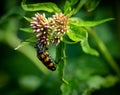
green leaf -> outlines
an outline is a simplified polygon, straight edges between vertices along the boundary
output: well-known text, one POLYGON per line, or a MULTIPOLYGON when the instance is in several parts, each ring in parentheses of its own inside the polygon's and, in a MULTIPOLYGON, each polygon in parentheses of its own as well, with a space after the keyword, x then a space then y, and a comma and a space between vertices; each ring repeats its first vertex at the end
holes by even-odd
POLYGON ((81 1, 77 0, 67 0, 64 6, 64 14, 65 14, 69 15, 67 16, 70 17, 74 14, 78 12, 88 0, 79 0, 81 1))
POLYGON ((67 32, 68 37, 72 40, 76 42, 81 41, 86 38, 87 34, 86 30, 77 26, 74 25, 70 25, 70 27, 67 32))
POLYGON ((31 18, 25 17, 23 18, 29 22, 33 22, 34 20, 31 18))
POLYGON ((79 0, 66 0, 64 7, 64 14, 68 16, 69 17, 70 17, 75 13, 75 9, 74 5, 78 3, 79 0))
POLYGON ((67 40, 63 37, 62 36, 61 41, 62 41, 67 44, 74 44, 78 42, 79 41, 75 41, 73 42, 74 41, 69 41, 67 40))
POLYGON ((34 37, 31 37, 25 40, 25 42, 28 42, 35 43, 37 40, 35 35, 32 36, 34 37))
POLYGON ((31 37, 20 43, 15 49, 16 50, 26 45, 36 42, 36 37, 34 36, 35 37, 31 37))
POLYGON ((61 13, 61 11, 57 6, 56 4, 50 2, 44 3, 28 4, 25 4, 25 0, 23 0, 21 4, 22 8, 26 11, 46 11, 52 13, 61 13))
POLYGON ((67 0, 66 1, 64 7, 64 14, 67 14, 72 10, 70 2, 67 0))
POLYGON ((17 50, 22 47, 26 45, 30 44, 30 42, 22 42, 22 43, 18 45, 15 49, 16 50, 17 50))
POLYGON ((97 51, 89 46, 87 39, 85 39, 80 42, 82 49, 85 53, 98 56, 99 54, 97 51))
POLYGON ((20 28, 20 30, 28 33, 33 33, 33 29, 31 28, 20 28))
POLYGON ((73 21, 68 22, 73 25, 79 26, 80 28, 80 26, 89 27, 93 27, 106 22, 109 21, 114 20, 114 18, 102 19, 104 20, 96 21, 83 21, 78 18, 75 19, 74 17, 73 21), (76 20, 77 20, 77 21, 76 22, 76 20))
POLYGON ((70 25, 70 27, 67 33, 68 37, 72 40, 76 42, 81 41, 80 44, 81 42, 82 49, 84 52, 90 54, 98 56, 99 55, 98 52, 90 47, 87 40, 88 38, 88 34, 86 29, 85 31, 85 29, 74 25, 70 25))

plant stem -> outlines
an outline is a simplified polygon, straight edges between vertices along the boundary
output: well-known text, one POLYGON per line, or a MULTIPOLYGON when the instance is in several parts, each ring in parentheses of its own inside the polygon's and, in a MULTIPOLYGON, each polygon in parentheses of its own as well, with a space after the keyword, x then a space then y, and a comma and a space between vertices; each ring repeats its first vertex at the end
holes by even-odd
POLYGON ((60 44, 57 46, 57 48, 56 48, 56 60, 58 62, 58 76, 63 83, 65 83, 65 84, 70 84, 64 79, 64 69, 65 69, 65 65, 66 65, 66 55, 65 55, 65 48, 66 48, 65 43, 64 43, 61 41, 60 44), (58 61, 59 61, 59 62, 58 61))
POLYGON ((104 44, 99 38, 93 29, 89 28, 87 28, 88 32, 93 38, 95 40, 98 47, 105 58, 108 62, 109 64, 117 74, 119 77, 120 79, 120 71, 119 67, 115 61, 112 57, 111 55, 104 44))

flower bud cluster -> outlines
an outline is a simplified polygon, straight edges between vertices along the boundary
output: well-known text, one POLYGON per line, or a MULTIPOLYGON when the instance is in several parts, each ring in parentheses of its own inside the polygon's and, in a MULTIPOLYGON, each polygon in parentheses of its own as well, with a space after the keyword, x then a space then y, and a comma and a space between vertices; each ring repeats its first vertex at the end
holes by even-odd
POLYGON ((65 34, 68 28, 67 24, 68 22, 68 17, 61 13, 59 14, 57 13, 50 18, 47 19, 45 16, 45 14, 42 14, 36 13, 34 18, 33 16, 32 18, 34 21, 30 23, 31 28, 35 29, 34 30, 33 32, 36 33, 36 36, 38 40, 43 46, 47 47, 49 44, 50 43, 55 43, 57 46, 59 43, 62 35, 65 34))

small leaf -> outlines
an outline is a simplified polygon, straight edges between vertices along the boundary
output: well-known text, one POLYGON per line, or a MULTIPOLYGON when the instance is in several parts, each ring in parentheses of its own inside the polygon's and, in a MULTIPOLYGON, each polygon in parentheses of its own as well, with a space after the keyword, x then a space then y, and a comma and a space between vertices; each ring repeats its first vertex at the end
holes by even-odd
POLYGON ((25 42, 29 42, 34 43, 37 41, 36 36, 33 35, 33 37, 31 37, 25 40, 25 42))
POLYGON ((80 42, 82 49, 84 52, 89 54, 98 56, 99 54, 97 51, 89 46, 87 39, 85 39, 80 42))
POLYGON ((32 43, 33 41, 33 43, 36 42, 36 37, 34 36, 35 37, 31 37, 27 39, 18 45, 15 49, 16 50, 24 46, 32 43))
POLYGON ((29 22, 33 22, 34 20, 30 18, 26 17, 23 17, 29 22))
POLYGON ((88 0, 79 0, 81 1, 77 0, 66 0, 66 2, 64 6, 64 13, 68 15, 69 17, 78 12, 88 0))
POLYGON ((52 13, 52 12, 57 13, 61 13, 61 11, 57 6, 56 4, 50 2, 44 3, 28 4, 25 4, 25 0, 23 0, 21 5, 24 10, 27 11, 41 11, 39 10, 46 11, 52 13))
POLYGON ((30 44, 30 42, 22 42, 22 43, 18 45, 15 49, 16 50, 26 45, 30 44))
POLYGON ((79 27, 74 25, 70 25, 70 27, 67 32, 68 37, 72 40, 76 42, 80 41, 86 38, 87 34, 85 33, 87 33, 85 29, 79 27))
POLYGON ((79 41, 75 41, 73 42, 74 41, 69 41, 67 40, 63 37, 62 36, 61 41, 62 41, 67 44, 74 44, 78 42, 79 41))
POLYGON ((73 8, 73 4, 74 6, 78 1, 79 0, 72 1, 74 0, 66 0, 64 7, 64 14, 68 16, 69 17, 73 15, 75 11, 75 8, 73 8))
POLYGON ((33 29, 31 28, 20 28, 20 30, 28 33, 33 33, 33 29))
POLYGON ((74 17, 73 21, 68 22, 73 25, 79 26, 80 28, 80 26, 89 27, 93 27, 106 22, 109 21, 114 20, 114 18, 110 18, 97 21, 83 21, 78 18, 75 19, 74 17), (77 20, 77 21, 76 22, 76 20, 77 20))
POLYGON ((69 14, 67 13, 71 12, 71 5, 69 1, 67 0, 66 1, 64 7, 64 14, 69 14))

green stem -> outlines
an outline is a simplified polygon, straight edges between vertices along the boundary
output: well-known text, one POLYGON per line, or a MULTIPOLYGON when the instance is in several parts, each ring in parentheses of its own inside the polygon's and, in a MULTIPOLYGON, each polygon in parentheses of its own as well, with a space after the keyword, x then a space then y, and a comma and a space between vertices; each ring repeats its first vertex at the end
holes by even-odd
POLYGON ((89 28, 87 28, 87 29, 89 33, 93 38, 96 42, 98 46, 98 47, 105 58, 108 62, 109 64, 117 74, 120 78, 120 71, 119 67, 115 61, 112 57, 111 55, 104 44, 99 38, 93 29, 89 28))
POLYGON ((64 70, 66 62, 65 48, 65 43, 62 42, 62 40, 58 46, 57 45, 56 52, 56 60, 58 63, 58 75, 61 81, 66 84, 70 84, 64 79, 64 70))

